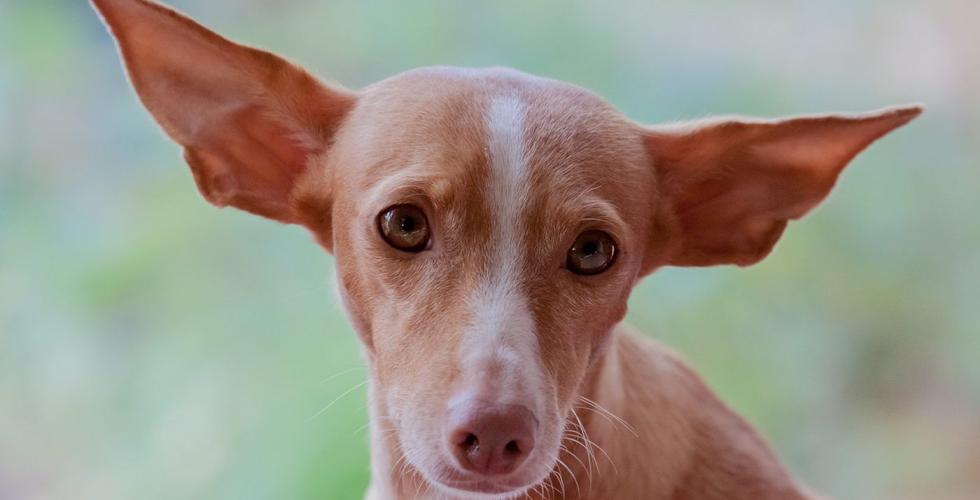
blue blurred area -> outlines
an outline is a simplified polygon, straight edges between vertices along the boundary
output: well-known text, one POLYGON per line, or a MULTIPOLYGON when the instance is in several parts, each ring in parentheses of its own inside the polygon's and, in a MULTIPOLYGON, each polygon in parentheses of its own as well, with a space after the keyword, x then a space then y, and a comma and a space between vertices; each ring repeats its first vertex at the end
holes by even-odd
MULTIPOLYGON (((639 286, 631 302, 630 321, 681 351, 726 401, 760 428, 803 481, 835 497, 861 499, 965 499, 980 496, 980 138, 980 3, 970 0, 781 2, 776 0, 663 2, 455 2, 210 0, 172 2, 222 34, 289 56, 324 76, 356 88, 406 69, 433 64, 510 66, 592 88, 639 121, 658 122, 731 112, 766 116, 836 110, 856 111, 915 101, 927 103, 927 114, 859 156, 823 207, 791 227, 771 257, 753 268, 666 269, 639 286)), ((214 210, 199 197, 177 147, 168 142, 139 105, 125 79, 110 39, 85 2, 10 0, 0 4, 0 499, 224 498, 359 498, 369 476, 363 367, 356 339, 333 296, 331 260, 301 231, 228 210, 214 210)))

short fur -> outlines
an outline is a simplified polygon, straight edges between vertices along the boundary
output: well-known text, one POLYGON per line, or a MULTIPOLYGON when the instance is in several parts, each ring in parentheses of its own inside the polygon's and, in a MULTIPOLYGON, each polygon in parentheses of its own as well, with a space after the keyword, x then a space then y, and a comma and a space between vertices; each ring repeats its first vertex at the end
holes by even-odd
POLYGON ((673 352, 623 326, 628 295, 638 280, 662 266, 749 265, 768 255, 790 220, 798 219, 824 199, 849 161, 873 141, 919 115, 916 105, 854 115, 835 114, 772 120, 725 118, 650 127, 632 122, 592 93, 574 86, 505 69, 426 68, 400 74, 356 92, 322 82, 276 55, 230 42, 168 8, 146 0, 92 0, 116 39, 135 91, 166 133, 182 146, 200 191, 208 201, 305 227, 336 258, 340 296, 363 345, 370 372, 372 482, 366 497, 376 499, 414 498, 771 499, 813 498, 795 483, 751 427, 725 406, 673 352), (493 476, 465 470, 449 451, 446 407, 460 399, 514 406, 534 414, 536 444, 514 472, 493 476), (418 254, 396 250, 377 234, 377 214, 396 204, 412 204, 424 212, 431 227, 431 246, 418 254), (578 276, 565 266, 567 250, 585 230, 604 230, 617 244, 616 260, 608 270, 595 276, 578 276))

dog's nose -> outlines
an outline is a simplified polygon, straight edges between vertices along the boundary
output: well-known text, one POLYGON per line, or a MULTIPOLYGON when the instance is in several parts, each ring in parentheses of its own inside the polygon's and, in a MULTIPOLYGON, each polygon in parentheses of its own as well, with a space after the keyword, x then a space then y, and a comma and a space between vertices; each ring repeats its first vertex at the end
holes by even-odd
POLYGON ((486 475, 503 475, 511 472, 521 465, 534 448, 537 420, 529 409, 520 405, 484 405, 471 402, 463 402, 449 409, 449 445, 460 465, 466 470, 486 475))

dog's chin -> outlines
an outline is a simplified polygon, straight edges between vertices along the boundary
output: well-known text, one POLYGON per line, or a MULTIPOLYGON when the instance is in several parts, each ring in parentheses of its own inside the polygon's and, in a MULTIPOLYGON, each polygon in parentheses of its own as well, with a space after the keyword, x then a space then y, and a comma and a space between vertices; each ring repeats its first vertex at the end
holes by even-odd
POLYGON ((472 480, 455 480, 435 481, 431 484, 450 498, 470 500, 499 500, 513 498, 518 498, 530 489, 534 484, 513 485, 505 482, 488 479, 476 479, 472 480))
POLYGON ((453 499, 494 500, 517 498, 530 489, 531 485, 524 486, 515 488, 492 480, 476 480, 474 481, 453 481, 433 482, 432 484, 439 490, 453 499))
POLYGON ((423 474, 424 479, 436 489, 453 499, 498 500, 518 498, 541 482, 545 478, 528 476, 527 470, 498 478, 490 478, 460 473, 447 467, 448 468, 435 476, 440 479, 434 479, 427 474, 423 474))

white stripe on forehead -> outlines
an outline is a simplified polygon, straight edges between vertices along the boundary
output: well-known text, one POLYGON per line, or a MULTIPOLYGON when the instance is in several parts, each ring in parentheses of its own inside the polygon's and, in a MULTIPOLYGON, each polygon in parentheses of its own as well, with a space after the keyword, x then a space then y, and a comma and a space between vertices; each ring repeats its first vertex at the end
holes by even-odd
POLYGON ((535 400, 541 392, 542 375, 535 324, 521 282, 524 265, 526 235, 524 218, 529 192, 529 175, 525 152, 524 123, 524 105, 515 95, 494 97, 488 103, 486 114, 487 145, 489 170, 485 192, 491 219, 488 264, 475 289, 470 293, 469 306, 472 316, 471 323, 460 346, 460 359, 464 377, 479 386, 476 390, 490 393, 482 396, 525 405, 535 411, 541 402, 535 400))
POLYGON ((492 98, 487 113, 487 126, 489 162, 489 185, 487 190, 494 230, 493 235, 499 245, 498 255, 508 254, 505 259, 516 266, 520 258, 521 230, 522 225, 521 216, 527 203, 528 179, 524 142, 524 107, 516 96, 492 98))

